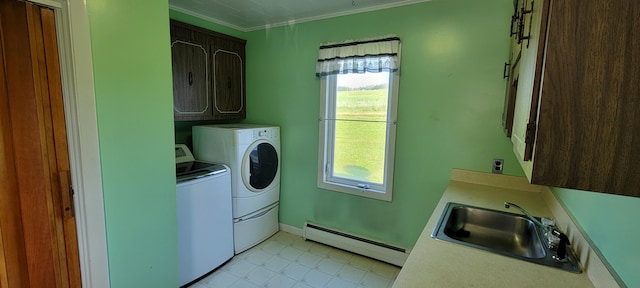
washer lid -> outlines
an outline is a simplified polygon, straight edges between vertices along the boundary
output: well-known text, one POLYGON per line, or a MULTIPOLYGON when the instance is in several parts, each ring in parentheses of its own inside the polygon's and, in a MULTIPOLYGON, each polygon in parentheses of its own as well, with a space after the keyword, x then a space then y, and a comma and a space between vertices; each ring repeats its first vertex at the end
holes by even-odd
POLYGON ((227 171, 227 169, 224 165, 204 162, 196 161, 192 161, 190 162, 176 163, 176 177, 178 183, 199 178, 218 174, 223 173, 227 171))

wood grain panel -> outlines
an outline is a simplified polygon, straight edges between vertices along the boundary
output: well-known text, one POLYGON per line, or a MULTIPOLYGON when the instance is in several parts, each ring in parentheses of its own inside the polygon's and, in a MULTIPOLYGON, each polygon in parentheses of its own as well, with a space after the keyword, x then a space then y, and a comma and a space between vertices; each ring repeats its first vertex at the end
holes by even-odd
POLYGON ((209 45, 206 35, 181 27, 172 26, 171 31, 172 62, 174 105, 174 116, 203 116, 210 115, 212 107, 209 92, 209 77, 208 73, 209 45))
POLYGON ((44 45, 42 37, 42 26, 39 10, 36 6, 27 2, 25 7, 28 25, 28 45, 24 46, 30 50, 31 79, 22 79, 22 84, 26 85, 30 80, 34 98, 22 98, 21 115, 21 130, 14 129, 14 146, 19 145, 30 150, 16 152, 16 163, 20 188, 22 217, 24 222, 25 238, 31 286, 36 287, 42 287, 51 286, 62 287, 59 265, 57 257, 56 234, 52 202, 52 184, 47 137, 47 128, 49 116, 48 105, 48 82, 46 78, 46 65, 44 57, 44 45), (33 118, 27 119, 23 116, 36 112, 33 118), (15 136, 22 133, 20 137, 15 136))
POLYGON ((532 183, 626 195, 640 196, 640 137, 638 133, 640 126, 640 48, 640 1, 629 0, 619 1, 590 1, 565 0, 553 1, 550 20, 540 110, 532 183))
POLYGON ((231 47, 226 49, 218 46, 213 54, 214 80, 213 92, 215 113, 220 114, 221 118, 226 116, 223 114, 241 114, 244 108, 244 94, 243 75, 244 65, 242 56, 239 47, 231 47))
MULTIPOLYGON (((531 101, 531 108, 529 111, 529 119, 528 123, 537 123, 538 110, 541 81, 543 73, 543 65, 542 65, 544 53, 542 52, 545 48, 545 42, 549 13, 550 0, 538 0, 537 2, 543 1, 541 6, 541 11, 537 12, 541 14, 541 19, 539 31, 537 32, 538 36, 536 42, 532 41, 531 45, 537 45, 536 64, 533 81, 533 89, 531 101)), ((535 139, 530 139, 525 146, 524 156, 524 160, 528 161, 532 159, 535 139)), ((535 1, 531 0, 531 6, 534 6, 535 1)), ((530 28, 529 34, 533 33, 530 28)), ((527 39, 527 45, 529 45, 529 41, 527 39)))
POLYGON ((513 69, 510 69, 509 76, 507 80, 505 100, 504 101, 504 108, 502 116, 502 123, 506 137, 511 137, 513 126, 514 115, 515 109, 515 105, 517 93, 518 81, 519 81, 518 68, 519 63, 515 62, 513 65, 512 63, 513 69))
POLYGON ((49 150, 50 159, 52 171, 50 176, 53 182, 52 192, 57 242, 62 282, 65 287, 81 287, 80 264, 76 231, 73 197, 72 199, 70 168, 64 105, 60 69, 57 37, 54 12, 50 9, 40 7, 42 23, 44 47, 44 53, 46 61, 46 75, 49 86, 49 106, 44 109, 51 111, 49 123, 52 129, 47 139, 54 144, 49 150))
POLYGON ((0 150, 3 160, 1 177, 3 182, 1 193, 0 216, 3 261, 5 265, 6 279, 0 278, 9 287, 81 287, 75 228, 75 218, 64 216, 64 196, 69 197, 69 165, 61 79, 59 68, 54 11, 26 2, 11 0, 0 0, 0 17, 2 22, 3 68, 0 104, 2 136, 0 150))
POLYGON ((37 57, 32 58, 30 47, 29 31, 27 23, 27 12, 24 3, 13 1, 4 1, 3 23, 12 23, 4 26, 4 39, 13 39, 5 42, 5 55, 11 55, 5 58, 5 62, 7 74, 7 91, 9 96, 10 118, 16 176, 20 198, 19 210, 23 225, 23 235, 28 275, 28 282, 21 287, 46 287, 47 283, 56 283, 56 278, 53 270, 45 267, 54 267, 55 263, 51 248, 51 230, 49 224, 49 215, 47 209, 33 209, 37 207, 47 207, 47 199, 41 192, 47 189, 44 170, 46 166, 43 162, 39 122, 41 115, 33 108, 37 106, 35 76, 39 74, 34 71, 33 59, 37 64, 37 57))
MULTIPOLYGON (((5 67, 9 67, 2 56, 0 60, 0 184, 0 231, 0 287, 28 287, 28 271, 26 257, 26 251, 23 239, 24 237, 20 210, 15 208, 20 206, 20 197, 18 187, 14 155, 12 128, 9 105, 9 99, 5 67)), ((9 12, 13 12, 11 5, 5 1, 0 1, 0 51, 5 51, 6 34, 12 35, 12 32, 4 32, 15 28, 10 24, 14 20, 11 16, 3 17, 9 12)))
POLYGON ((174 119, 178 121, 201 120, 230 120, 246 118, 245 67, 245 40, 212 31, 199 27, 177 21, 171 20, 172 43, 177 39, 183 39, 188 42, 206 47, 207 53, 205 61, 198 57, 189 56, 200 52, 195 49, 186 49, 182 47, 172 50, 172 55, 174 91, 174 119), (185 79, 189 71, 204 68, 206 63, 207 71, 207 91, 203 94, 200 89, 196 91, 187 86, 185 79), (180 113, 175 110, 184 111, 188 109, 180 107, 201 107, 208 103, 208 109, 202 113, 180 113))
MULTIPOLYGON (((201 79, 198 83, 206 85, 199 90, 203 91, 193 94, 189 94, 184 88, 189 86, 188 79, 189 67, 193 67, 193 64, 182 63, 189 59, 185 56, 180 54, 186 54, 187 51, 182 52, 183 45, 178 45, 175 52, 180 53, 174 56, 173 42, 178 40, 200 45, 204 48, 208 55, 209 49, 205 35, 194 36, 198 33, 185 24, 174 20, 170 20, 170 29, 172 48, 172 74, 173 86, 174 108, 174 120, 178 121, 191 120, 199 120, 206 119, 211 113, 210 97, 208 89, 209 85, 209 76, 205 76, 208 72, 203 73, 204 80, 201 79), (200 109, 182 108, 184 107, 207 107, 204 113, 193 114, 181 113, 182 110, 194 110, 203 111, 200 109), (199 95, 197 98, 192 95, 199 95)), ((203 60, 198 61, 202 67, 208 68, 207 63, 208 57, 203 60)))

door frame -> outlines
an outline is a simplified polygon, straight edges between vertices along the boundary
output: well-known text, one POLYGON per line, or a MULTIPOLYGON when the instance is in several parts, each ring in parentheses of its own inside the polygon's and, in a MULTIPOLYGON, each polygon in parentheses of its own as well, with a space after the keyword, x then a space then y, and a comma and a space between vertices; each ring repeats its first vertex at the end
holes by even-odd
POLYGON ((86 2, 82 0, 26 0, 33 3, 51 8, 55 11, 58 40, 60 66, 62 78, 63 95, 71 171, 74 199, 81 274, 83 287, 109 287, 109 274, 104 207, 99 148, 96 107, 88 16, 86 2))

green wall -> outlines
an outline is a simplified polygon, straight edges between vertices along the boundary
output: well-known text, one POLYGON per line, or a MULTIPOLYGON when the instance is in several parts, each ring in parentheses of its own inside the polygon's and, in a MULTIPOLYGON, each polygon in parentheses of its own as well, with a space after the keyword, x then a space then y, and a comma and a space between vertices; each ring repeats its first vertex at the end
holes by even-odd
POLYGON ((173 151, 173 129, 171 69, 169 42, 169 18, 167 1, 147 0, 87 0, 88 7, 95 85, 95 90, 107 236, 108 253, 111 287, 178 287, 177 262, 177 235, 175 205, 175 171, 173 151))
MULTIPOLYGON (((103 178, 111 287, 177 287, 177 264, 173 138, 172 96, 168 22, 169 17, 247 40, 247 82, 248 122, 273 124, 282 126, 282 189, 281 222, 300 228, 306 220, 377 238, 398 245, 412 246, 446 186, 451 168, 489 171, 491 159, 497 157, 506 159, 506 174, 523 175, 500 128, 500 117, 505 83, 501 78, 502 64, 507 57, 510 0, 475 1, 467 0, 439 0, 402 7, 252 32, 244 32, 168 10, 167 1, 88 0, 103 178), (319 102, 319 81, 313 76, 318 45, 323 42, 378 36, 389 33, 399 34, 403 41, 403 63, 400 92, 396 156, 394 201, 390 203, 323 190, 316 188, 319 102)), ((635 273, 634 244, 640 240, 640 232, 634 230, 631 213, 640 203, 639 199, 564 189, 553 189, 616 270, 630 287, 640 286, 640 280, 635 273)), ((188 137, 190 122, 176 127, 188 132, 175 137, 188 137)))
POLYGON ((638 229, 636 210, 640 205, 640 198, 622 196, 567 189, 554 188, 553 191, 563 203, 587 234, 628 287, 640 287, 640 275, 638 271, 638 243, 640 243, 640 229, 638 229))
POLYGON ((501 75, 504 61, 508 58, 509 26, 512 9, 511 0, 474 1, 452 0, 437 0, 419 4, 251 32, 247 36, 247 122, 281 125, 282 154, 280 223, 301 228, 307 220, 404 246, 413 246, 447 185, 452 167, 490 172, 493 158, 505 158, 507 174, 522 175, 509 141, 500 129, 505 83, 501 75), (395 172, 393 198, 391 203, 316 188, 320 81, 314 75, 319 43, 377 36, 391 33, 399 35, 402 40, 402 72, 400 80, 395 172))

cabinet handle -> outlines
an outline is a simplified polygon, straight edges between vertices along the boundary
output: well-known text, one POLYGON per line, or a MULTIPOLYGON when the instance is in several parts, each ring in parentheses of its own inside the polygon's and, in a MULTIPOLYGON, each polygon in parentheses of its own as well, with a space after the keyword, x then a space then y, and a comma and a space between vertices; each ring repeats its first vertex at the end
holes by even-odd
POLYGON ((514 25, 519 17, 519 16, 515 14, 513 15, 512 16, 510 32, 510 37, 518 34, 518 26, 514 25), (516 26, 516 31, 514 31, 514 26, 516 26))
POLYGON ((228 76, 228 82, 227 80, 228 84, 228 89, 231 89, 232 85, 232 80, 230 76, 228 76))
POLYGON ((509 72, 508 66, 509 68, 511 64, 506 62, 504 63, 503 74, 503 79, 505 79, 511 76, 509 74, 508 72, 509 72))
POLYGON ((193 76, 192 72, 189 72, 188 75, 188 80, 189 86, 192 86, 193 84, 193 76))

